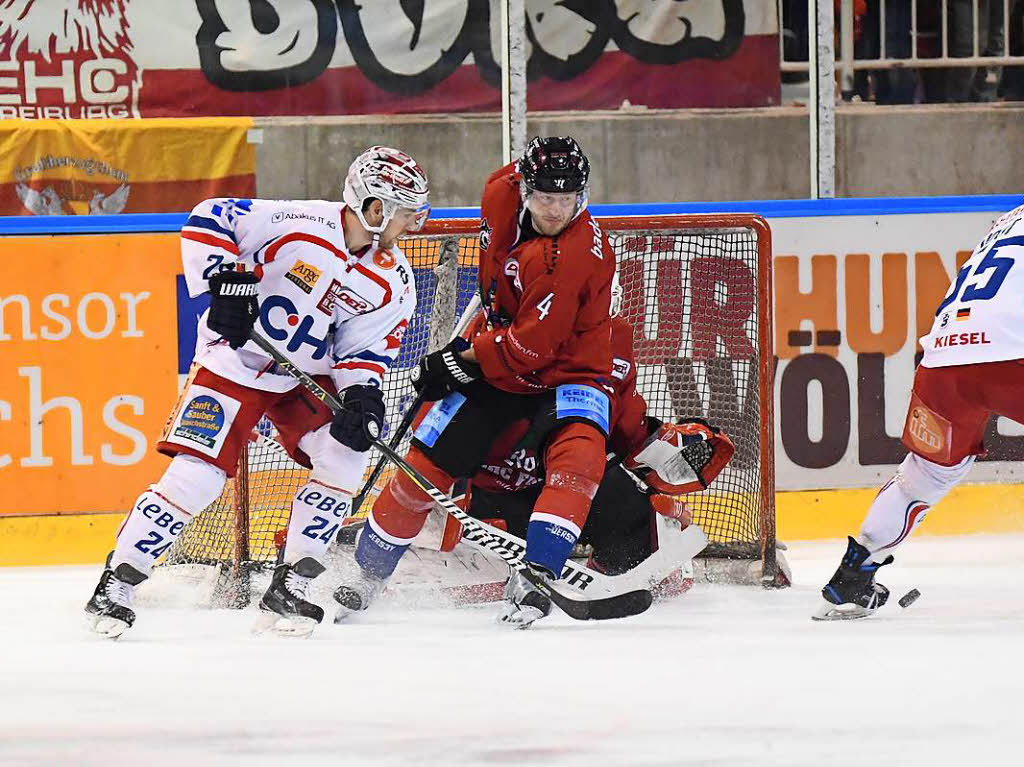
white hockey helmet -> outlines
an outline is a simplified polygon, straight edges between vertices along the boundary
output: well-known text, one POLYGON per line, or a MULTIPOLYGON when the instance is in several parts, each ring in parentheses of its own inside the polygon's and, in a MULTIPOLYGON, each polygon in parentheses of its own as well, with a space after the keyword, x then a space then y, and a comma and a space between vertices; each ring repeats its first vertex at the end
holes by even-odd
POLYGON ((373 146, 366 150, 355 159, 349 168, 343 187, 343 201, 355 214, 363 226, 370 232, 379 233, 385 229, 399 208, 407 208, 416 212, 415 230, 422 228, 430 212, 428 181, 425 173, 412 157, 397 149, 381 146, 373 146), (379 199, 383 206, 383 220, 379 226, 370 226, 363 216, 363 204, 369 198, 379 199))
POLYGON ((618 316, 621 311, 623 299, 623 290, 619 278, 617 269, 613 274, 610 290, 611 294, 610 309, 609 313, 611 317, 618 316))

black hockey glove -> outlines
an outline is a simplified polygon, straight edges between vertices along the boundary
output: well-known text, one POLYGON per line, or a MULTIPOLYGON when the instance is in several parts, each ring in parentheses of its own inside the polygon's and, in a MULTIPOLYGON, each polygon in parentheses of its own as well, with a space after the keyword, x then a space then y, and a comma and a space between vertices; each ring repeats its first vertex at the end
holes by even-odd
POLYGON ((445 347, 424 357, 413 370, 411 374, 412 385, 425 401, 437 401, 482 377, 482 370, 478 364, 463 359, 459 353, 470 347, 466 339, 456 338, 445 347))
POLYGON ((365 452, 371 448, 370 433, 370 423, 377 425, 373 436, 382 434, 385 406, 381 389, 370 385, 355 385, 345 389, 341 395, 342 409, 334 415, 330 429, 331 436, 342 444, 357 452, 365 452))
POLYGON ((225 271, 213 275, 209 280, 211 301, 207 324, 211 331, 220 335, 227 340, 233 349, 238 349, 246 343, 258 315, 258 305, 257 296, 259 279, 253 274, 245 272, 225 271))

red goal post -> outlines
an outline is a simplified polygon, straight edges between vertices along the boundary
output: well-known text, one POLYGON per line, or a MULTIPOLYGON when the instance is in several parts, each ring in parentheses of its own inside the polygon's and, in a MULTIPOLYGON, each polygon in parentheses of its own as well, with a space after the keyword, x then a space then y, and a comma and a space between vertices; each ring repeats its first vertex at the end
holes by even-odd
MULTIPOLYGON (((774 367, 771 296, 771 234, 766 220, 751 214, 685 214, 597 218, 615 252, 624 295, 622 314, 633 325, 638 387, 652 414, 664 420, 700 416, 728 432, 738 448, 731 464, 707 491, 687 497, 710 541, 705 559, 731 560, 766 585, 784 585, 776 560, 772 375, 774 367)), ((274 535, 286 526, 292 497, 308 473, 285 456, 273 440, 272 424, 264 420, 240 463, 238 474, 215 504, 198 516, 167 555, 167 564, 209 563, 235 573, 271 565, 275 559, 274 535)), ((479 219, 435 219, 401 243, 415 274, 419 307, 403 339, 400 357, 383 382, 388 413, 385 440, 414 398, 408 372, 422 355, 446 343, 459 314, 475 290, 479 219)), ((384 471, 361 510, 365 513, 394 470, 384 471)))

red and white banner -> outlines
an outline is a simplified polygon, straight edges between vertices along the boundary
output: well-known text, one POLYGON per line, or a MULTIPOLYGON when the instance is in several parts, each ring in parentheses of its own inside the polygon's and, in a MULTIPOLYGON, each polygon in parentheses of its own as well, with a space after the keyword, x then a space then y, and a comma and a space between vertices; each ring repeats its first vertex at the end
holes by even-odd
MULTIPOLYGON (((0 118, 53 118, 312 115, 423 112, 497 111, 499 107, 497 0, 185 0, 173 3, 147 0, 0 0, 0 118)), ((529 109, 540 110, 617 109, 625 103, 653 108, 768 106, 779 102, 778 25, 774 0, 527 0, 529 109)))

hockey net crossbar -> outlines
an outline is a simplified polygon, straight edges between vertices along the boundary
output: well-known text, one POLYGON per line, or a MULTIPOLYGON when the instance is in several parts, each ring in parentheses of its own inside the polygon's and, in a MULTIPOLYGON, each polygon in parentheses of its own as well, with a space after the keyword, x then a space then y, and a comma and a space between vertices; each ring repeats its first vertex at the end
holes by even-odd
MULTIPOLYGON (((623 295, 622 315, 633 325, 638 387, 654 416, 664 420, 699 416, 724 429, 737 445, 734 459, 708 491, 687 497, 711 544, 702 557, 750 561, 748 569, 768 584, 777 577, 772 413, 771 242, 768 223, 754 215, 715 214, 598 218, 616 254, 623 295)), ((276 558, 275 536, 286 527, 294 494, 306 481, 309 472, 291 460, 275 440, 273 425, 264 418, 243 452, 237 473, 217 501, 195 519, 168 553, 164 563, 218 565, 223 574, 237 577, 273 565, 276 558)), ((418 308, 405 335, 399 357, 383 383, 388 416, 383 436, 386 442, 415 398, 408 373, 425 353, 445 344, 461 312, 475 292, 479 221, 473 218, 429 221, 423 231, 401 241, 415 272, 418 308)), ((365 513, 395 471, 387 466, 369 492, 361 513, 365 513)), ((408 445, 408 434, 398 449, 402 453, 408 445)), ((374 450, 369 467, 379 459, 374 450)))

